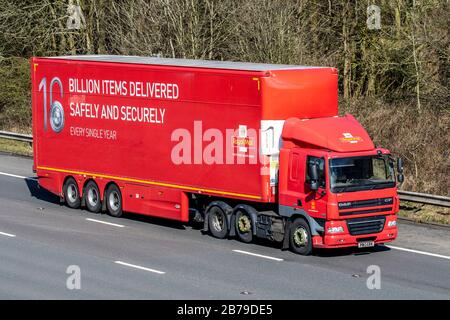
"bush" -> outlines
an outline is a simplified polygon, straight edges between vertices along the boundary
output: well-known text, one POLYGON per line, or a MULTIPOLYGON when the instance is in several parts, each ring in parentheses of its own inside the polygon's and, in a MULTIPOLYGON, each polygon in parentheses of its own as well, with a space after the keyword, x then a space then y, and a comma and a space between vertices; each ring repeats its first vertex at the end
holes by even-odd
POLYGON ((20 58, 16 57, 12 58, 0 58, 0 128, 4 130, 9 130, 25 132, 31 132, 31 90, 29 66, 28 59, 20 58))

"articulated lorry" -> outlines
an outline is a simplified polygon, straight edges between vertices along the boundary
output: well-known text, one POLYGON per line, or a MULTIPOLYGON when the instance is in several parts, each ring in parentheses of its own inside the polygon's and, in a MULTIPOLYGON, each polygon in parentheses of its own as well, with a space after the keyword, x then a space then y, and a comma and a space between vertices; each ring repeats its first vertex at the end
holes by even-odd
POLYGON ((71 208, 84 207, 95 213, 106 211, 112 216, 120 217, 123 211, 186 222, 193 221, 203 224, 203 228, 217 238, 235 237, 249 243, 257 237, 280 242, 282 247, 306 256, 315 248, 367 247, 392 241, 397 237, 396 214, 400 208, 396 185, 403 180, 401 159, 395 162, 388 150, 375 146, 364 129, 352 115, 338 116, 338 77, 336 68, 143 57, 95 55, 41 58, 31 58, 34 166, 40 186, 59 196, 71 208))

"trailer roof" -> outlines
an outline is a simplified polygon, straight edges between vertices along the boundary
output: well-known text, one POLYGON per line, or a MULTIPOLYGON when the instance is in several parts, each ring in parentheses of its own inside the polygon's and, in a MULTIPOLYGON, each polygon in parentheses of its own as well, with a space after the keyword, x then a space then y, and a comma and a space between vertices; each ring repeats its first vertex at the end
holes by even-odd
POLYGON ((258 71, 281 70, 315 69, 324 67, 304 66, 296 65, 274 64, 255 63, 245 62, 218 61, 210 60, 178 59, 170 58, 148 57, 113 55, 76 55, 72 56, 47 57, 53 59, 72 60, 76 60, 100 62, 127 63, 135 64, 156 65, 176 66, 200 68, 227 69, 246 71, 258 71))

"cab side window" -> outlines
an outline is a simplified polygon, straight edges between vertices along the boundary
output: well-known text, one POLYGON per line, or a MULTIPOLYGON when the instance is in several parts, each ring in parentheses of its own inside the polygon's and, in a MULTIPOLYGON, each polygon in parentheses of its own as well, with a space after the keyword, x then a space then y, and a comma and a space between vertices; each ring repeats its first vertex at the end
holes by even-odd
POLYGON ((306 172, 306 183, 309 184, 310 182, 309 172, 308 168, 314 163, 318 165, 319 171, 319 186, 323 188, 325 188, 325 162, 324 158, 321 158, 310 156, 307 157, 306 172))

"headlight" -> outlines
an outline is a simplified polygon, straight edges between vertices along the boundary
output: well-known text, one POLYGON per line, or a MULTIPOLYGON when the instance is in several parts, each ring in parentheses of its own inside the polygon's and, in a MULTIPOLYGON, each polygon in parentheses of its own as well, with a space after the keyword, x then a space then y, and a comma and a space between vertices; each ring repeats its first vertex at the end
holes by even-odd
POLYGON ((333 226, 335 227, 330 227, 327 229, 327 233, 330 234, 342 233, 344 232, 344 228, 341 226, 333 226))
POLYGON ((397 223, 397 221, 395 220, 390 221, 388 223, 388 227, 395 227, 397 223))

